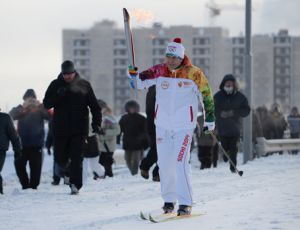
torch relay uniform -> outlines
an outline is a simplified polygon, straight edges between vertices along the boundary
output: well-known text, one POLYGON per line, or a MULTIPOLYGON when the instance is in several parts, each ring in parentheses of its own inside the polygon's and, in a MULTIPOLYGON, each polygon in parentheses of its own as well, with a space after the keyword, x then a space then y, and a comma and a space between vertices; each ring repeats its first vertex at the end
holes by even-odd
MULTIPOLYGON (((192 65, 188 57, 184 55, 181 65, 173 71, 170 71, 167 64, 162 64, 156 65, 145 71, 140 73, 137 79, 137 88, 142 89, 148 88, 153 85, 157 86, 156 87, 155 122, 156 128, 156 137, 159 171, 161 183, 161 191, 163 199, 165 203, 176 203, 177 200, 179 205, 192 206, 193 202, 193 198, 191 185, 189 160, 190 158, 190 146, 192 139, 193 132, 196 126, 199 103, 203 105, 206 113, 206 121, 208 125, 214 123, 214 106, 212 94, 208 81, 203 72, 197 67, 192 65)), ((168 44, 167 53, 170 45, 176 46, 176 41, 168 44)))

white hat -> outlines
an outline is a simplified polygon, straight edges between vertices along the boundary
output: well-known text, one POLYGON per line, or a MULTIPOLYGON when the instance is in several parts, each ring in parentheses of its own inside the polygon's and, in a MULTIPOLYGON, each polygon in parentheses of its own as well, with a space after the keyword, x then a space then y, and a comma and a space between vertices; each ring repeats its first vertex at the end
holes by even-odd
POLYGON ((184 53, 185 49, 183 45, 181 43, 181 38, 175 38, 173 41, 173 42, 168 43, 166 50, 166 56, 174 56, 180 59, 184 59, 184 53))

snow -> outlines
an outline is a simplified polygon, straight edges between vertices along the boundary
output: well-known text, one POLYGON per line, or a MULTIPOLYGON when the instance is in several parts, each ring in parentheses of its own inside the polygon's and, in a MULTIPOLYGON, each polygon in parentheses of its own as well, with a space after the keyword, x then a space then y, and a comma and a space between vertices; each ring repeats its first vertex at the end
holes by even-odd
POLYGON ((155 224, 140 220, 138 215, 140 210, 148 211, 157 210, 162 206, 159 183, 155 183, 150 180, 146 181, 139 176, 131 176, 125 165, 116 165, 114 169, 115 177, 99 181, 95 181, 89 178, 78 196, 69 196, 69 189, 67 185, 54 186, 50 185, 51 177, 52 157, 45 155, 43 171, 41 184, 37 191, 30 190, 22 191, 14 172, 12 154, 8 154, 2 174, 4 178, 4 195, 0 197, 0 229, 41 229, 45 230, 52 229, 99 229, 111 230, 128 229, 132 230, 165 229, 179 230, 186 229, 215 229, 219 230, 236 229, 254 230, 259 229, 300 229, 300 155, 275 155, 255 160, 245 165, 239 165, 240 169, 245 171, 242 178, 230 172, 226 163, 219 164, 218 168, 201 171, 195 154, 193 154, 192 161, 194 196, 196 204, 192 210, 196 212, 206 213, 204 216, 164 223, 155 224))

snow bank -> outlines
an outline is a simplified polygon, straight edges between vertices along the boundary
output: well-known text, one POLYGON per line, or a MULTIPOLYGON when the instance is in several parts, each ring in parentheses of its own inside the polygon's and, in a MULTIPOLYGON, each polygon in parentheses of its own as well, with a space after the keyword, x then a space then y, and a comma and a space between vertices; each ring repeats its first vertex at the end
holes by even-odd
POLYGON ((140 220, 138 216, 140 210, 158 210, 162 205, 159 183, 144 180, 139 176, 132 177, 126 167, 122 165, 114 166, 115 177, 99 181, 93 181, 90 177, 78 196, 70 196, 68 187, 64 185, 56 186, 51 185, 51 176, 52 158, 45 155, 42 182, 37 191, 28 190, 22 191, 13 170, 13 157, 9 154, 2 174, 4 178, 4 195, 0 197, 0 229, 41 229, 45 230, 52 229, 103 229, 111 230, 128 229, 132 230, 163 229, 181 230, 186 229, 225 229, 254 229, 300 229, 300 155, 275 155, 270 157, 258 159, 240 167, 244 172, 242 179, 229 171, 227 164, 220 164, 218 168, 200 171, 198 162, 194 153, 192 161, 194 195, 195 201, 194 212, 206 212, 205 216, 165 223, 155 224, 140 220))

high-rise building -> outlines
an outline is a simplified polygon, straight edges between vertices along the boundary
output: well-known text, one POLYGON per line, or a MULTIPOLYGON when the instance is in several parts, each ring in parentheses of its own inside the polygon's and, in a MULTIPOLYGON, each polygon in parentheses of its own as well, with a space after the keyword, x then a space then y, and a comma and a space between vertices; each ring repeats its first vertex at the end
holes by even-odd
MULTIPOLYGON (((229 37, 228 31, 219 27, 207 27, 175 26, 165 27, 156 22, 151 28, 134 28, 134 40, 136 63, 140 71, 164 61, 165 50, 167 43, 176 37, 182 37, 186 52, 193 64, 202 68, 211 83, 213 91, 216 92, 222 79, 225 74, 232 73, 238 78, 242 91, 245 86, 245 70, 244 66, 245 60, 244 56, 245 50, 244 37, 229 37)), ((107 102, 114 110, 116 114, 124 113, 124 105, 129 98, 136 99, 134 91, 129 87, 127 76, 127 66, 128 60, 126 44, 123 29, 117 27, 116 22, 105 20, 86 30, 73 30, 67 29, 63 30, 63 60, 69 59, 74 61, 78 71, 81 75, 92 83, 97 97, 107 102)), ((253 35, 253 106, 269 105, 275 102, 280 103, 286 111, 293 105, 300 106, 300 94, 299 90, 300 82, 300 67, 298 63, 300 59, 300 37, 291 37, 286 30, 282 30, 276 35, 253 35)), ((145 98, 145 92, 139 92, 137 97, 143 111, 144 110, 145 98)))
MULTIPOLYGON (((300 54, 300 37, 294 37, 289 35, 287 30, 280 30, 278 34, 270 35, 254 35, 252 40, 253 42, 253 106, 255 107, 263 105, 269 106, 274 103, 281 105, 284 112, 288 112, 292 106, 300 106, 300 95, 299 90, 300 82, 299 63, 298 65, 300 54)), ((245 82, 244 59, 244 37, 232 37, 233 49, 233 73, 237 76, 244 86, 243 82, 245 82)))

